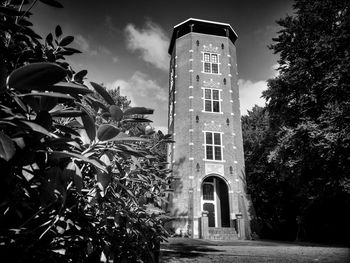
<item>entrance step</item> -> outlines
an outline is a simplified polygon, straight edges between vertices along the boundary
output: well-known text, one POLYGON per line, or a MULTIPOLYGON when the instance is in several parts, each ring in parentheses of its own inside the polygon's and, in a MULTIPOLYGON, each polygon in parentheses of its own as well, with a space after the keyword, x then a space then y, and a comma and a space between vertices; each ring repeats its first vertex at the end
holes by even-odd
POLYGON ((209 239, 214 240, 238 240, 238 236, 237 233, 234 228, 224 227, 217 228, 211 227, 209 227, 209 239))

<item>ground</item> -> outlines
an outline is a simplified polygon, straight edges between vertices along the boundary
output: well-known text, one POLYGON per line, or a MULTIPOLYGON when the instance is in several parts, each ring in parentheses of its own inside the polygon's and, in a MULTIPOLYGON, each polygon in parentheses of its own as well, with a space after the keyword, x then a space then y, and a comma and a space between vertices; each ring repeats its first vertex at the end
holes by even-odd
POLYGON ((161 245, 161 262, 166 263, 185 263, 189 262, 194 263, 210 263, 214 262, 227 263, 232 263, 236 262, 243 263, 278 263, 276 262, 297 263, 315 262, 322 263, 350 263, 350 252, 349 248, 343 247, 335 247, 310 244, 300 244, 280 242, 262 241, 208 241, 185 238, 170 238, 167 243, 161 245))

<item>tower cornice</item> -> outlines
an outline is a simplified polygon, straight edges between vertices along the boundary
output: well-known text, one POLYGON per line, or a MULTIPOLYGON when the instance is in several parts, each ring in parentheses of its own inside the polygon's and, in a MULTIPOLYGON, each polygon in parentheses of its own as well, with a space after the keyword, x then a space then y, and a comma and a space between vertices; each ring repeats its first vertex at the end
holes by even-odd
POLYGON ((192 32, 208 34, 212 35, 228 37, 232 42, 234 44, 238 37, 237 33, 233 29, 230 24, 212 21, 193 18, 190 18, 186 20, 174 26, 174 27, 169 47, 168 52, 171 56, 173 50, 176 39, 187 34, 192 32))

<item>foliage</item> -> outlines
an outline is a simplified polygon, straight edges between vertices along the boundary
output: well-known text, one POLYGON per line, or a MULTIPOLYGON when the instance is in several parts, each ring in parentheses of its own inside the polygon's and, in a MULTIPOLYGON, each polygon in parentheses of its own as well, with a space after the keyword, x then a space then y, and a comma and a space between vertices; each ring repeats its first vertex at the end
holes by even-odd
POLYGON ((265 108, 256 106, 250 111, 248 111, 248 115, 242 116, 242 125, 246 172, 247 188, 253 202, 255 213, 251 213, 252 218, 251 223, 252 231, 264 238, 293 239, 295 234, 295 228, 288 223, 287 217, 293 210, 293 205, 291 204, 290 191, 286 190, 289 186, 281 180, 279 171, 275 168, 274 164, 268 162, 268 157, 273 150, 276 144, 276 133, 271 127, 269 114, 265 108))
MULTIPOLYGON (((161 209, 169 174, 165 166, 164 157, 156 150, 170 140, 168 135, 155 136, 144 129, 135 134, 128 124, 146 121, 138 115, 152 114, 153 110, 142 108, 129 108, 125 98, 120 98, 118 93, 112 96, 101 85, 90 83, 101 98, 94 96, 93 91, 83 83, 87 70, 75 72, 65 60, 65 56, 81 52, 68 46, 75 38, 71 36, 64 37, 60 26, 56 27, 55 34, 49 34, 43 43, 31 27, 29 11, 22 11, 21 1, 2 1, 0 8, 0 46, 1 50, 0 67, 0 167, 1 171, 0 184, 0 250, 3 258, 11 258, 11 262, 96 262, 112 259, 116 262, 145 262, 154 260, 154 252, 159 250, 159 242, 168 235, 162 225, 165 218, 161 209)), ((62 7, 56 0, 43 0, 40 2, 56 7, 62 7)), ((30 9, 37 1, 30 1, 30 9)))
MULTIPOLYGON (((253 138, 259 143, 253 151, 255 156, 247 163, 253 167, 248 176, 251 181, 256 180, 252 187, 255 191, 263 189, 274 192, 268 195, 263 208, 279 209, 278 213, 272 212, 270 216, 260 213, 265 223, 278 214, 276 229, 283 225, 289 226, 283 236, 291 238, 292 231, 297 239, 324 241, 331 242, 346 241, 350 231, 348 224, 350 217, 348 208, 350 203, 350 183, 349 172, 350 134, 349 110, 350 102, 349 76, 350 58, 350 30, 349 1, 316 1, 296 0, 294 5, 295 15, 276 21, 282 28, 270 49, 280 55, 279 64, 279 76, 268 81, 268 90, 263 94, 267 101, 266 111, 269 117, 269 126, 258 124, 263 132, 256 131, 261 135, 254 134, 253 138), (272 178, 272 190, 264 185, 272 178), (271 139, 263 140, 270 133, 271 139), (264 154, 260 155, 263 159, 259 159, 259 151, 264 154)), ((248 137, 250 130, 246 129, 244 137, 250 141, 244 145, 255 144, 254 140, 248 137)), ((254 122, 255 114, 246 118, 254 122)), ((256 203, 261 204, 257 199, 262 193, 256 194, 256 203)), ((260 112, 260 119, 264 117, 260 112)))

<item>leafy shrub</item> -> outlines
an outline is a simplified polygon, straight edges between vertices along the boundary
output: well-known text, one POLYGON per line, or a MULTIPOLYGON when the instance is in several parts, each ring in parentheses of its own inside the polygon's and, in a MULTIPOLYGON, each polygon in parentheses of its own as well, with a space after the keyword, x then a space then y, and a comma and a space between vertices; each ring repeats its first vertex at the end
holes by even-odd
MULTIPOLYGON (((111 260, 118 262, 142 262, 155 261, 154 252, 159 250, 159 243, 168 235, 162 225, 165 217, 161 209, 169 175, 161 150, 170 141, 168 136, 145 129, 143 123, 151 122, 143 116, 154 113, 151 109, 140 107, 120 109, 122 102, 115 99, 100 84, 90 83, 103 101, 83 83, 87 70, 76 72, 65 61, 65 57, 81 52, 68 46, 75 38, 71 36, 64 37, 60 26, 56 27, 54 36, 50 33, 42 44, 41 37, 31 29, 30 12, 21 10, 21 1, 2 1, 0 8, 0 105, 0 250, 3 258, 11 258, 11 262, 95 262, 111 260)), ((56 7, 61 7, 60 3, 54 0, 40 1, 56 7)))

